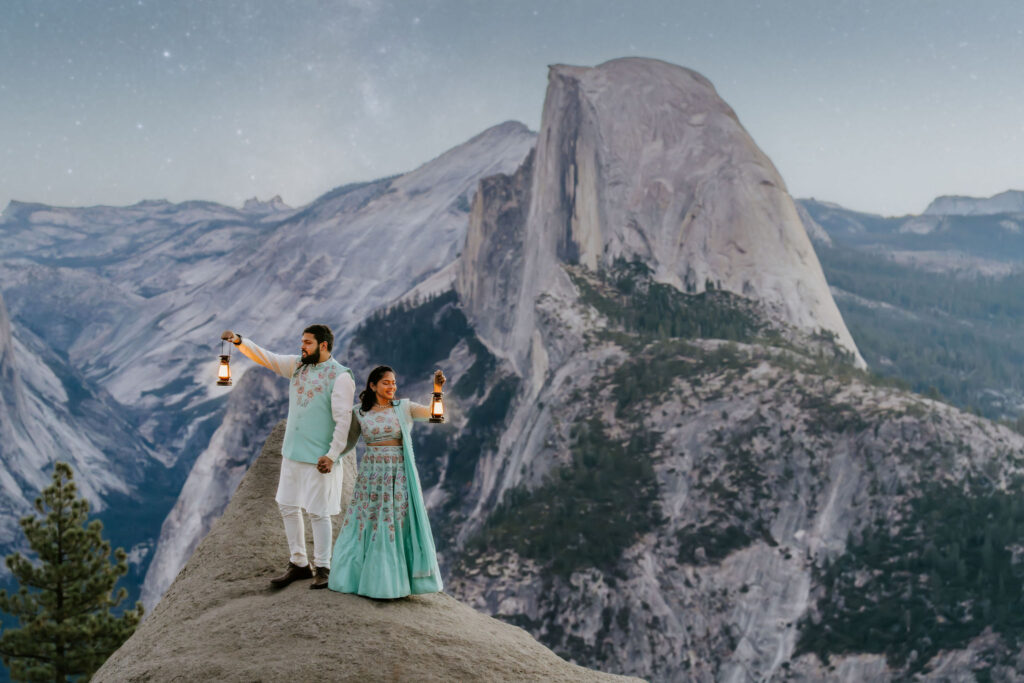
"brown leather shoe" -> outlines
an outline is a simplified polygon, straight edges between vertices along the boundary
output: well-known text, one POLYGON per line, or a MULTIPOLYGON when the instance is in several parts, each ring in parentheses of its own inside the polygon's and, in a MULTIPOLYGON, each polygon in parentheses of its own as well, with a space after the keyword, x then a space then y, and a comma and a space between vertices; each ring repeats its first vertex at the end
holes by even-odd
POLYGON ((310 578, 313 576, 311 567, 308 565, 304 567, 298 566, 290 562, 285 573, 270 580, 271 585, 276 588, 282 588, 297 580, 310 578))
POLYGON ((330 570, 326 567, 316 567, 315 572, 314 580, 309 587, 311 589, 323 589, 328 587, 328 583, 330 570))

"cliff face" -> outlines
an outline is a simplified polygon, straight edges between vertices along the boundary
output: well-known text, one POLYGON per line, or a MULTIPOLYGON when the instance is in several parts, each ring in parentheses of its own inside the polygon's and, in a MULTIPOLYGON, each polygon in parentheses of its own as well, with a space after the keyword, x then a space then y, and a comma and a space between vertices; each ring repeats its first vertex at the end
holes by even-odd
MULTIPOLYGON (((14 355, 14 342, 7 310, 0 295, 0 443, 13 443, 15 438, 14 424, 22 422, 22 390, 20 378, 16 371, 14 355)), ((4 496, 4 502, 0 508, 0 543, 10 543, 15 536, 16 514, 23 513, 28 505, 21 491, 9 473, 5 471, 0 483, 4 496)), ((5 448, 0 445, 0 456, 4 455, 5 448)))
POLYGON ((4 420, 4 425, 0 429, 9 429, 15 415, 20 415, 22 399, 20 381, 15 369, 14 344, 9 316, 2 297, 0 295, 0 412, 11 417, 4 420))
POLYGON ((570 665, 533 640, 525 631, 477 613, 443 593, 384 602, 326 591, 311 591, 303 581, 278 591, 268 588, 267 579, 281 570, 288 551, 279 514, 274 503, 284 426, 282 422, 267 440, 262 453, 247 472, 230 503, 158 605, 129 640, 96 672, 95 681, 188 680, 250 681, 255 680, 546 680, 571 681, 623 679, 570 665))
POLYGON ((534 155, 533 151, 513 175, 498 174, 484 179, 479 184, 470 215, 465 246, 456 264, 456 286, 471 316, 477 321, 481 336, 490 340, 502 340, 512 332, 515 324, 515 301, 523 287, 526 216, 530 206, 530 184, 532 180, 534 155))
MULTIPOLYGON (((645 262, 653 271, 655 280, 695 294, 709 287, 733 292, 766 305, 777 319, 807 331, 828 330, 863 365, 829 290, 796 208, 774 166, 749 137, 730 108, 704 77, 684 68, 649 59, 624 58, 592 68, 552 66, 533 167, 529 207, 524 219, 519 294, 508 298, 516 319, 509 335, 498 335, 484 325, 479 332, 483 341, 523 370, 535 325, 534 300, 543 292, 568 290, 556 263, 579 264, 596 271, 620 260, 645 262)), ((500 305, 484 291, 465 289, 465 277, 459 281, 461 299, 473 311, 495 311, 500 305)), ((490 237, 473 234, 491 227, 484 221, 471 225, 470 243, 486 243, 490 237)), ((463 269, 478 270, 478 263, 467 263, 463 269)))

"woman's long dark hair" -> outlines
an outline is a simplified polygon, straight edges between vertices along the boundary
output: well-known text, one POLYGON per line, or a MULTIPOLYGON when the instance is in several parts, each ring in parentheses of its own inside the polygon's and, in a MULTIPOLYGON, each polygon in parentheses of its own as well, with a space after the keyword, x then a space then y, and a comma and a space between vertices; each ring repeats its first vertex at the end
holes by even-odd
POLYGON ((393 369, 388 366, 381 365, 374 368, 370 373, 367 380, 366 388, 358 395, 361 403, 360 408, 363 413, 370 411, 376 403, 376 395, 370 385, 378 383, 388 371, 395 374, 393 369))

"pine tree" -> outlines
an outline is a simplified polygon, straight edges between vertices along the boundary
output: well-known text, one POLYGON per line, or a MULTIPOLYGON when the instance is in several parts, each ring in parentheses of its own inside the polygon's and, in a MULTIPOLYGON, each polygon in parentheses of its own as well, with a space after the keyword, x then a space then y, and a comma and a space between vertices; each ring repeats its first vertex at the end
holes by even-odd
POLYGON ((127 572, 126 554, 120 547, 115 551, 115 563, 110 563, 110 544, 101 537, 102 523, 97 520, 88 522, 89 504, 78 496, 71 468, 67 463, 56 462, 52 482, 34 502, 38 515, 21 518, 20 523, 37 561, 33 562, 19 553, 7 556, 6 564, 21 586, 15 594, 0 591, 0 610, 18 618, 20 628, 9 628, 0 633, 0 656, 14 679, 30 681, 65 681, 70 677, 89 677, 135 630, 143 611, 140 604, 118 616, 111 613, 128 594, 123 587, 115 594, 113 590, 117 580, 127 572))

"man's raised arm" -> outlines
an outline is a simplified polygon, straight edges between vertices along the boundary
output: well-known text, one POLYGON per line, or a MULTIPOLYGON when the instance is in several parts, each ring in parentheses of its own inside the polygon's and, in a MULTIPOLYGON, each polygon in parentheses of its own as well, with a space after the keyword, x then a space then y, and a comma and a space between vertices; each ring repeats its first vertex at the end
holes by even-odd
POLYGON ((232 333, 231 341, 237 346, 242 353, 255 362, 286 378, 290 378, 301 360, 299 355, 281 355, 265 350, 250 339, 244 338, 239 334, 232 333))

